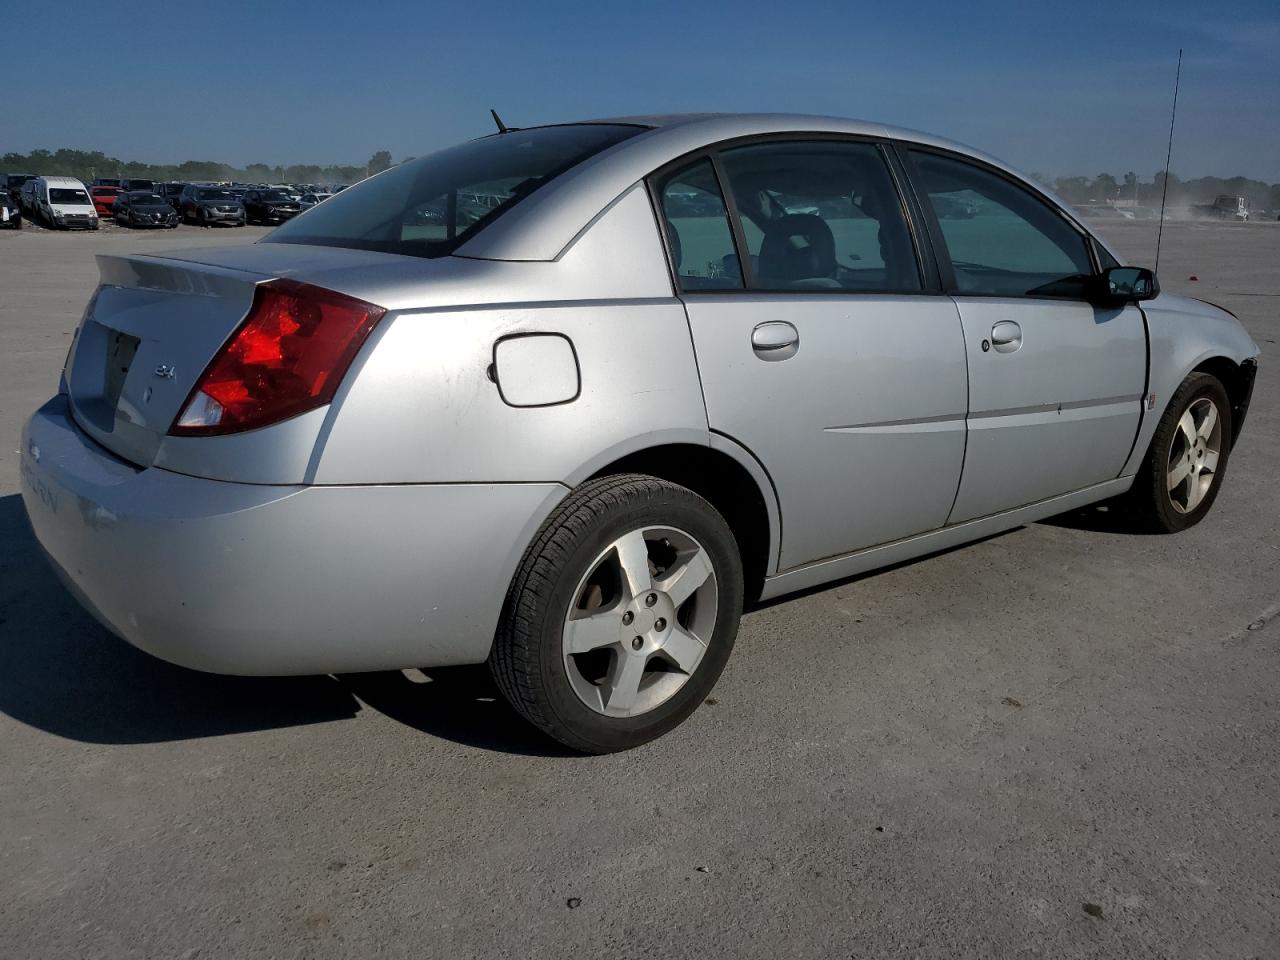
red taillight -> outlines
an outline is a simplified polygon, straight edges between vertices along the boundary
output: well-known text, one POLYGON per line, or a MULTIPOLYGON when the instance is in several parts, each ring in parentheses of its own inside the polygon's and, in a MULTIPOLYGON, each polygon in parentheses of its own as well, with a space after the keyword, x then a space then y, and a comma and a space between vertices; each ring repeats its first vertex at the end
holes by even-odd
POLYGON ((219 351, 194 387, 169 432, 181 436, 229 434, 267 426, 329 403, 361 345, 386 311, 382 308, 338 293, 292 281, 276 280, 258 286, 250 312, 234 335, 219 351))

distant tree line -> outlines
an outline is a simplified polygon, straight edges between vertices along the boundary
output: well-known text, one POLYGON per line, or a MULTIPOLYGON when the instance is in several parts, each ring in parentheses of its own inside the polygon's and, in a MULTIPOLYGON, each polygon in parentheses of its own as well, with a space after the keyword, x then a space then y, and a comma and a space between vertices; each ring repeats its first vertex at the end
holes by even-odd
MULTIPOLYGON (((1136 173, 1130 172, 1119 179, 1105 172, 1093 178, 1082 176, 1059 177, 1051 181, 1039 174, 1032 175, 1072 204, 1111 203, 1118 201, 1143 207, 1160 207, 1165 175, 1161 170, 1148 181, 1141 181, 1136 173)), ((1167 203, 1171 206, 1184 206, 1210 203, 1219 195, 1243 196, 1252 209, 1280 209, 1280 185, 1242 177, 1225 178, 1211 177, 1183 180, 1171 172, 1169 176, 1167 203)))
POLYGON ((120 160, 98 151, 86 151, 63 148, 55 151, 35 150, 29 153, 6 152, 0 158, 0 173, 30 173, 49 176, 72 176, 87 182, 96 177, 138 178, 181 181, 231 181, 334 184, 351 183, 392 166, 391 154, 383 149, 374 153, 366 166, 298 164, 285 166, 256 163, 241 167, 219 162, 190 160, 177 164, 169 165, 120 160))
MULTIPOLYGON (((87 181, 97 177, 126 177, 184 181, 226 181, 312 183, 350 183, 394 166, 390 151, 377 150, 364 166, 299 164, 286 166, 255 163, 242 168, 219 162, 190 160, 174 165, 152 164, 136 161, 123 161, 100 152, 66 149, 36 150, 26 154, 8 151, 0 159, 0 173, 24 173, 71 176, 87 181)), ((1163 171, 1156 173, 1150 181, 1143 181, 1132 171, 1118 179, 1112 175, 1058 177, 1052 180, 1040 174, 1031 175, 1073 204, 1125 202, 1147 207, 1159 207, 1165 177, 1163 171)), ((1242 177, 1205 177, 1185 181, 1170 173, 1168 203, 1172 206, 1211 203, 1217 195, 1243 196, 1254 209, 1280 209, 1280 185, 1242 177)))

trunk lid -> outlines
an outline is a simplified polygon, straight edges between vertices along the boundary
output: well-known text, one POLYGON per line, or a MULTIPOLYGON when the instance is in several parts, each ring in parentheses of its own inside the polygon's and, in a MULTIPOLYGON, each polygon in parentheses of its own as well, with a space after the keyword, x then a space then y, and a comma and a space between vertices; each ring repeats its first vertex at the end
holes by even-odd
POLYGON ((258 283, 281 277, 292 277, 338 290, 347 283, 326 284, 326 279, 362 275, 367 279, 410 259, 387 254, 331 248, 256 244, 172 252, 163 256, 133 255, 99 255, 100 284, 87 309, 69 354, 64 374, 75 420, 94 440, 121 458, 141 466, 152 465, 172 423, 214 355, 248 315, 258 283))
POLYGON ((267 277, 260 274, 172 262, 154 258, 99 255, 101 283, 87 309, 68 358, 65 376, 75 419, 97 442, 122 458, 140 465, 150 465, 165 434, 209 361, 249 311, 256 284, 267 277))

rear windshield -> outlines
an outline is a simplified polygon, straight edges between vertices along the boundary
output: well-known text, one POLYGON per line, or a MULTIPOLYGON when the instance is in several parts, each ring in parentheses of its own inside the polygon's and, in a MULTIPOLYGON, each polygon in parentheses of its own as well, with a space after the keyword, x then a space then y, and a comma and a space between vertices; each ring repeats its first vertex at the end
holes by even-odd
POLYGON ((445 256, 542 184, 597 153, 642 131, 643 127, 600 124, 578 124, 509 131, 462 144, 397 167, 343 191, 307 213, 279 228, 263 241, 338 246, 425 257, 445 256))
POLYGON ((48 194, 50 203, 69 204, 89 204, 89 198, 85 191, 79 189, 61 188, 50 188, 48 194))

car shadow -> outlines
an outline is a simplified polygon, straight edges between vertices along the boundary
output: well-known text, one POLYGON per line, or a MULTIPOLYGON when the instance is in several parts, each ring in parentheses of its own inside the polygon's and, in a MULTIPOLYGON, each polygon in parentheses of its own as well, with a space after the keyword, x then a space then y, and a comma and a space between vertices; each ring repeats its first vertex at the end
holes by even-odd
POLYGON ((1131 512, 1122 508, 1117 501, 1112 500, 1088 505, 1038 522, 1044 525, 1100 533, 1107 533, 1127 535, 1149 535, 1150 531, 1144 528, 1135 521, 1131 512))
POLYGON ((924 562, 950 553, 967 549, 979 544, 1009 535, 1023 528, 1019 526, 1008 530, 999 531, 980 538, 940 549, 918 556, 835 580, 821 583, 798 591, 787 593, 765 600, 757 600, 748 604, 744 613, 750 613, 818 594, 849 584, 924 562))
POLYGON ((220 676, 186 669, 144 654, 113 635, 83 610, 59 582, 37 545, 18 495, 0 496, 0 711, 24 724, 71 740, 101 744, 158 743, 352 719, 366 706, 425 734, 484 749, 520 754, 559 755, 564 751, 521 719, 504 701, 483 666, 414 672, 420 683, 401 672, 350 675, 270 678, 220 676))
POLYGON ((485 664, 414 670, 340 675, 338 680, 367 706, 407 726, 431 735, 476 747, 501 752, 530 756, 564 757, 581 756, 544 735, 520 716, 508 703, 497 687, 485 664))

